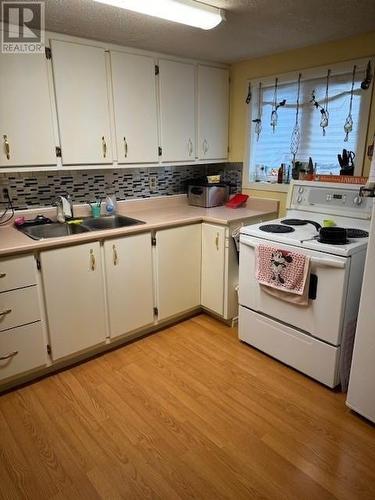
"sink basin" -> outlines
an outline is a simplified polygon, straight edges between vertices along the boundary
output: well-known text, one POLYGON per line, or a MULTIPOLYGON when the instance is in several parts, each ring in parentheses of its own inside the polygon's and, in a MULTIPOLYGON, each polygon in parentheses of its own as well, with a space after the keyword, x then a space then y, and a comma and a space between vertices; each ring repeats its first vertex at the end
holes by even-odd
POLYGON ((146 222, 124 216, 118 215, 109 215, 96 218, 90 218, 84 219, 81 226, 87 228, 92 231, 97 230, 114 229, 124 227, 142 224, 146 222))
POLYGON ((113 229, 141 224, 146 222, 124 216, 118 215, 111 215, 97 218, 87 218, 83 219, 82 223, 76 224, 60 223, 42 224, 27 226, 20 229, 23 233, 35 240, 50 238, 62 237, 84 233, 99 230, 113 229))
POLYGON ((82 225, 75 224, 71 224, 54 223, 50 224, 46 224, 23 227, 22 232, 33 239, 38 240, 48 238, 52 238, 61 237, 83 233, 88 232, 90 230, 82 225))

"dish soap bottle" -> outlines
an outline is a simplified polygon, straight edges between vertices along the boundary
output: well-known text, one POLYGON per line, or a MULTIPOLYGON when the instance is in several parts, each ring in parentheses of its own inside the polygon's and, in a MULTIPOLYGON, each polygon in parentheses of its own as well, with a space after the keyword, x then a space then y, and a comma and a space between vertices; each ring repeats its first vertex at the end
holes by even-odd
POLYGON ((105 205, 106 211, 108 215, 112 215, 116 214, 117 210, 117 202, 115 193, 111 186, 110 185, 108 190, 107 188, 107 194, 105 200, 105 205))

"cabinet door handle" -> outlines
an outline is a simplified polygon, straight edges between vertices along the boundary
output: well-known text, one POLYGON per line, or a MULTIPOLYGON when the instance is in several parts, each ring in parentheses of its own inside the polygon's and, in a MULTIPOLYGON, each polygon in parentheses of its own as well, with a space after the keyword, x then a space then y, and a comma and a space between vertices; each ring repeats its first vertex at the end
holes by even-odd
POLYGON ((9 161, 10 158, 10 146, 7 135, 3 135, 4 143, 4 145, 6 157, 9 161))
POLYGON ((8 353, 4 355, 0 356, 0 360, 6 360, 11 358, 17 355, 18 353, 18 351, 15 351, 8 353))
POLYGON ((202 149, 203 147, 203 152, 205 155, 208 151, 209 147, 208 148, 208 143, 207 139, 204 139, 202 149))
POLYGON ((219 233, 216 233, 215 243, 217 251, 219 250, 219 233))
POLYGON ((106 158, 107 152, 107 146, 104 135, 102 138, 102 143, 103 157, 106 158))
POLYGON ((188 150, 189 156, 191 156, 193 151, 193 144, 191 139, 189 137, 188 144, 188 150))
POLYGON ((6 273, 0 273, 0 278, 2 278, 6 277, 6 273))
POLYGON ((124 138, 124 154, 125 158, 127 158, 128 152, 128 144, 125 136, 124 138))
POLYGON ((113 264, 116 266, 118 263, 118 255, 117 250, 115 245, 113 245, 113 264))
POLYGON ((7 309, 2 312, 0 312, 0 316, 4 316, 11 313, 12 311, 12 309, 7 309))
POLYGON ((91 248, 90 251, 90 266, 92 271, 94 271, 96 266, 96 261, 95 257, 94 252, 91 248))

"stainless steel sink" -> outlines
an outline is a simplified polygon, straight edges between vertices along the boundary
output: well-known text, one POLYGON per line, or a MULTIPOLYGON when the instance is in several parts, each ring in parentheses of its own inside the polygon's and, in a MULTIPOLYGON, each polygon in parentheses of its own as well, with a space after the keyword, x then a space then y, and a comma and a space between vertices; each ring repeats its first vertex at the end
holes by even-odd
POLYGON ((95 230, 100 230, 113 229, 142 224, 146 222, 124 216, 118 215, 109 215, 96 218, 88 218, 83 220, 82 226, 87 228, 92 231, 95 230))
POLYGON ((30 226, 22 228, 22 232, 27 235, 33 239, 38 240, 48 238, 52 238, 61 237, 78 234, 82 233, 89 232, 89 229, 79 224, 71 224, 53 223, 51 224, 45 224, 30 226))
POLYGON ((111 215, 97 218, 85 218, 79 223, 55 223, 26 226, 20 229, 25 234, 33 239, 37 240, 49 238, 63 237, 73 235, 94 231, 112 229, 142 224, 146 222, 124 216, 118 215, 111 215))

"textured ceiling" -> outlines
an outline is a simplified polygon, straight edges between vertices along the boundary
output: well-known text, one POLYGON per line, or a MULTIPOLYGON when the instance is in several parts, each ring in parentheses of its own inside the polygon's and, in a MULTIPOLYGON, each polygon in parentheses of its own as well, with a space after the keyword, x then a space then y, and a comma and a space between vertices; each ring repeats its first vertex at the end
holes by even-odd
POLYGON ((228 62, 245 59, 347 37, 358 34, 375 30, 375 0, 213 0, 204 2, 225 9, 227 20, 213 30, 205 31, 158 19, 94 2, 93 0, 46 0, 46 26, 48 30, 145 49, 195 58, 228 62))

